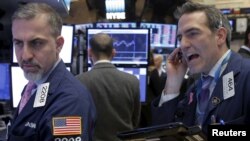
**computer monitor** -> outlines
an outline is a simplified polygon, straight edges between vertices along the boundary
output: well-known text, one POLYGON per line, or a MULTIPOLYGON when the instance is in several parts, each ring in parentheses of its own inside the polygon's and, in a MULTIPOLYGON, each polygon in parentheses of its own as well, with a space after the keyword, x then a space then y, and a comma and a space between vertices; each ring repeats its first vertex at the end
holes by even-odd
POLYGON ((11 66, 11 82, 12 88, 11 86, 12 94, 12 105, 15 109, 17 107, 19 102, 21 98, 21 94, 25 85, 29 82, 28 81, 24 76, 23 71, 19 66, 11 66))
POLYGON ((94 28, 94 24, 92 23, 86 23, 82 24, 76 24, 75 27, 75 33, 78 33, 79 30, 84 33, 85 33, 87 28, 94 28))
MULTIPOLYGON (((18 105, 21 98, 21 94, 25 86, 28 82, 28 80, 24 77, 23 70, 18 66, 11 66, 11 84, 12 100, 12 104, 13 108, 16 108, 18 105)), ((68 67, 67 68, 70 72, 70 67, 68 67)))
MULTIPOLYGON (((65 63, 72 63, 72 59, 73 47, 73 40, 74 26, 72 25, 63 25, 62 29, 61 34, 64 38, 64 44, 62 49, 60 53, 60 56, 64 62, 65 63)), ((14 49, 16 48, 13 48, 13 53, 12 55, 13 63, 17 63, 17 60, 14 49)))
MULTIPOLYGON (((112 62, 113 64, 120 65, 134 66, 135 65, 139 66, 142 65, 146 65, 148 64, 149 44, 149 30, 147 29, 87 29, 87 47, 90 47, 89 42, 93 35, 99 33, 104 33, 109 34, 114 40, 114 44, 113 42, 114 47, 116 50, 116 54, 113 59, 112 62)), ((88 59, 88 63, 90 64, 91 62, 89 58, 88 59)))
POLYGON ((149 28, 151 32, 150 35, 150 45, 152 49, 155 48, 175 48, 176 46, 176 39, 177 25, 171 24, 167 24, 153 23, 149 23, 143 22, 140 24, 140 28, 149 28))
POLYGON ((0 81, 0 101, 7 101, 11 99, 10 94, 10 65, 7 63, 0 63, 0 72, 1 76, 0 81))
MULTIPOLYGON (((117 67, 117 69, 121 71, 126 72, 135 76, 138 78, 140 85, 140 102, 144 103, 145 101, 146 103, 147 87, 147 68, 129 68, 121 67, 117 67)), ((91 69, 91 67, 88 67, 88 71, 92 70, 91 69)))
POLYGON ((73 55, 72 56, 73 52, 73 40, 74 30, 74 26, 72 25, 63 25, 62 29, 61 34, 64 38, 64 44, 62 49, 60 53, 60 56, 64 62, 65 63, 72 63, 73 55))
POLYGON ((107 23, 96 23, 96 28, 136 28, 137 26, 136 22, 114 22, 110 23, 111 22, 107 23))

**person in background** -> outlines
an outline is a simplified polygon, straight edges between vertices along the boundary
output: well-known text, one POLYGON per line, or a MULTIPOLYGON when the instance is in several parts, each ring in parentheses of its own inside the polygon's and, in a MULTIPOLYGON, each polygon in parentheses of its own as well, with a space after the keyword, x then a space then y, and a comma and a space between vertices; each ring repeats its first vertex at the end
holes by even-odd
POLYGON ((92 136, 96 117, 95 105, 89 92, 66 68, 62 59, 60 59, 59 54, 64 43, 64 38, 61 36, 62 20, 58 13, 50 6, 44 3, 29 3, 21 6, 15 12, 12 17, 12 26, 13 44, 18 63, 24 73, 24 75, 29 82, 24 89, 21 100, 8 127, 8 141, 41 141, 64 140, 75 140, 88 141, 92 140, 92 136))
POLYGON ((250 58, 250 26, 248 26, 244 36, 244 45, 240 47, 240 50, 239 48, 238 53, 242 55, 242 56, 246 58, 250 58))
POLYGON ((167 76, 166 72, 165 71, 165 70, 162 65, 163 59, 163 55, 159 54, 155 54, 154 57, 154 62, 155 68, 151 73, 150 77, 150 81, 149 84, 152 89, 153 93, 154 93, 155 97, 159 96, 164 88, 167 76))
POLYGON ((250 97, 250 60, 244 58, 230 49, 231 32, 229 23, 227 19, 219 10, 214 7, 191 2, 186 2, 179 10, 180 17, 178 23, 178 27, 177 36, 180 43, 180 47, 175 49, 168 58, 167 63, 167 78, 165 87, 160 97, 152 102, 152 119, 154 125, 170 123, 171 122, 182 122, 188 126, 192 126, 196 125, 200 126, 205 134, 207 133, 207 126, 211 124, 215 124, 219 123, 224 124, 249 124, 250 114, 249 115, 250 97), (201 78, 198 80, 189 88, 185 94, 180 93, 180 88, 185 74, 188 68, 191 74, 197 74, 201 73, 201 78))
POLYGON ((149 54, 149 58, 148 71, 148 75, 150 76, 152 71, 155 69, 154 59, 154 55, 153 50, 150 50, 149 54))
POLYGON ((93 97, 96 105, 98 115, 94 135, 94 141, 120 141, 116 134, 119 132, 129 130, 136 128, 139 122, 140 116, 140 95, 139 80, 135 76, 121 71, 116 68, 111 62, 112 59, 115 55, 115 50, 113 46, 113 40, 108 34, 102 33, 97 33, 90 39, 89 56, 92 61, 94 65, 90 71, 77 75, 76 78, 80 80, 83 84, 87 86, 93 97))

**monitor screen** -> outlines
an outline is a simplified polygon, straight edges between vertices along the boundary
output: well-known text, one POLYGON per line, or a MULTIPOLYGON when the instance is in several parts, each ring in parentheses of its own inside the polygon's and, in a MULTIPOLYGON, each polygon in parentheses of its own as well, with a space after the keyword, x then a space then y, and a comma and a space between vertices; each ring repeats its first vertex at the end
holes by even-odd
POLYGON ((78 33, 79 30, 84 33, 85 33, 87 28, 94 28, 94 24, 92 23, 87 23, 83 24, 76 24, 75 27, 75 33, 78 33))
POLYGON ((225 15, 232 14, 233 13, 233 9, 220 9, 221 12, 225 15))
POLYGON ((116 23, 96 23, 96 28, 136 28, 137 26, 138 25, 134 22, 118 22, 116 23))
MULTIPOLYGON (((147 69, 145 68, 129 68, 121 67, 117 67, 117 69, 119 69, 121 71, 126 72, 135 76, 138 78, 140 85, 140 101, 142 102, 146 102, 147 85, 147 69)), ((88 67, 88 71, 91 70, 91 67, 88 67)))
POLYGON ((175 48, 176 46, 176 39, 177 25, 172 24, 168 24, 150 23, 141 23, 140 26, 140 28, 149 28, 151 32, 150 33, 150 42, 151 48, 160 48, 158 47, 167 48, 175 48))
MULTIPOLYGON (((61 34, 64 38, 64 44, 62 49, 60 53, 60 56, 64 62, 65 63, 70 63, 72 62, 73 40, 74 26, 72 25, 63 25, 62 29, 61 34)), ((16 48, 13 48, 13 63, 17 63, 17 60, 14 49, 16 48)))
MULTIPOLYGON (((15 109, 17 107, 21 98, 21 94, 25 86, 28 82, 28 80, 24 77, 23 70, 18 66, 11 66, 11 84, 12 88, 11 86, 12 96, 12 105, 15 109)), ((67 68, 70 72, 70 67, 68 67, 67 68)))
POLYGON ((0 99, 1 101, 10 100, 10 67, 8 63, 0 63, 0 72, 1 76, 0 81, 0 99))
MULTIPOLYGON (((113 59, 112 62, 113 64, 122 65, 147 65, 148 63, 149 42, 149 30, 147 29, 88 29, 87 32, 87 47, 90 47, 89 42, 89 41, 94 34, 100 33, 104 33, 109 34, 114 40, 114 44, 113 42, 114 47, 116 50, 116 54, 113 59)), ((88 63, 90 64, 91 62, 89 58, 88 59, 88 63)))
POLYGON ((28 81, 24 76, 22 69, 18 66, 11 66, 11 82, 12 88, 11 86, 12 90, 12 103, 13 107, 17 107, 18 104, 21 98, 21 94, 24 87, 28 82, 28 81))

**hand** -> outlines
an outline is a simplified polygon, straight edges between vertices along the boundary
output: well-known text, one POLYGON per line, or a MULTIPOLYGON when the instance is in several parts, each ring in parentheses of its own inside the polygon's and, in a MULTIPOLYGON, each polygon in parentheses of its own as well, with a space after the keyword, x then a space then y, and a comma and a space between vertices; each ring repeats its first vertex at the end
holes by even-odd
POLYGON ((187 70, 187 64, 185 60, 182 56, 182 53, 180 48, 176 48, 169 56, 166 63, 167 64, 166 66, 167 78, 165 88, 165 93, 179 93, 180 88, 185 75, 187 70))

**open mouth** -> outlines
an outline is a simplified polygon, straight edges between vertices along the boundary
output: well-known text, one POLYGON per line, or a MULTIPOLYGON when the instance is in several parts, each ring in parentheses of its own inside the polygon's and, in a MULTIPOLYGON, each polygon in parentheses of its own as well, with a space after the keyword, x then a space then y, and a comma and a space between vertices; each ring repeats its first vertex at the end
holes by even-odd
POLYGON ((189 56, 188 57, 188 61, 191 61, 199 57, 199 55, 197 54, 193 54, 189 56))

